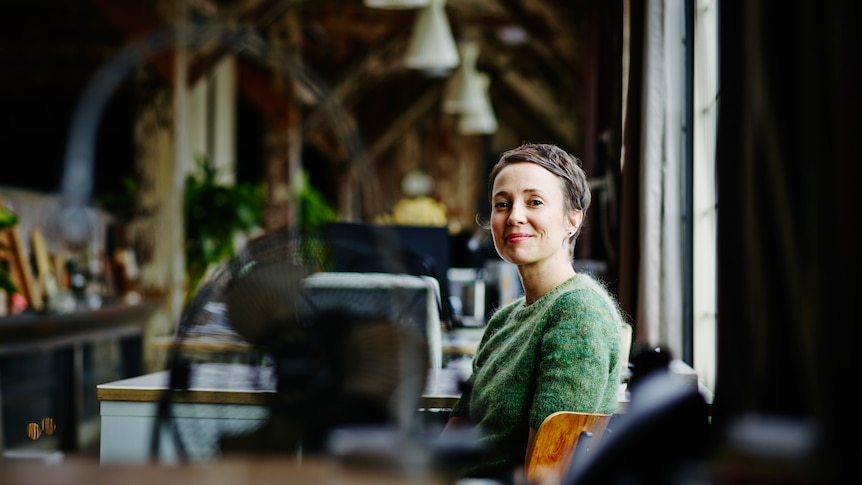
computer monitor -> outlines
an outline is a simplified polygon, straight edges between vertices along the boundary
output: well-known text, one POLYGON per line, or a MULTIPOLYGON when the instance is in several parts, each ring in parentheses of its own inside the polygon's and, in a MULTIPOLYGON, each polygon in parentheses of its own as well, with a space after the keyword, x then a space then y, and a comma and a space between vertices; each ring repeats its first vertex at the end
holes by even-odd
POLYGON ((347 222, 337 222, 329 225, 324 229, 324 236, 331 246, 333 254, 333 272, 365 272, 396 273, 431 276, 436 279, 440 287, 440 320, 452 325, 454 316, 449 299, 450 295, 447 274, 449 263, 450 240, 447 227, 391 225, 377 225, 347 222))

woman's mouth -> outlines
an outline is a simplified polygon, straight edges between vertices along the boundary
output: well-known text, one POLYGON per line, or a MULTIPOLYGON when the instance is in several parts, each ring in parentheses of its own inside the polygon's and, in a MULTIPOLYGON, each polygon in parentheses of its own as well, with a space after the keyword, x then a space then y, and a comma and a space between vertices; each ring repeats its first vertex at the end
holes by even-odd
POLYGON ((531 237, 529 234, 517 233, 516 234, 512 234, 505 237, 506 241, 512 243, 517 243, 522 242, 530 238, 531 237))

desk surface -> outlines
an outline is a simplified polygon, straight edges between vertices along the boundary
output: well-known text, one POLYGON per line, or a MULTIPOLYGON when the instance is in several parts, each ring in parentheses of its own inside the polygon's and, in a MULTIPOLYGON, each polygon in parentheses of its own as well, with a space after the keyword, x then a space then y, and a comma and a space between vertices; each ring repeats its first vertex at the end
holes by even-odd
MULTIPOLYGON (((267 405, 275 391, 272 376, 263 371, 253 371, 249 366, 242 364, 230 364, 206 363, 201 366, 198 372, 194 372, 189 392, 181 392, 172 398, 177 402, 205 404, 234 404, 267 405)), ((153 373, 103 384, 97 386, 97 399, 103 401, 157 402, 166 391, 170 371, 161 371, 153 373)), ((420 403, 420 407, 429 409, 440 408, 451 408, 457 400, 460 394, 458 389, 459 379, 465 377, 462 370, 444 368, 430 371, 420 403)), ((620 384, 618 413, 625 412, 628 402, 624 384, 620 384)))
MULTIPOLYGON (((267 405, 275 390, 271 369, 250 366, 242 364, 206 363, 196 365, 191 379, 190 392, 180 392, 174 397, 175 401, 204 404, 238 404, 267 405)), ((97 386, 97 398, 101 401, 157 402, 168 388, 169 370, 153 373, 103 384, 97 386)), ((455 370, 443 369, 430 371, 420 405, 426 408, 446 408, 452 406, 460 394, 457 389, 459 373, 455 370)))

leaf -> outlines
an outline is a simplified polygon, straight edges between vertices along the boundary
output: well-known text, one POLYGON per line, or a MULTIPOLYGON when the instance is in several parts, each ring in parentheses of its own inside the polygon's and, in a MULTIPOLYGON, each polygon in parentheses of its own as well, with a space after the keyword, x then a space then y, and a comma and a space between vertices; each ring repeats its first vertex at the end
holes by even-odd
POLYGON ((15 226, 18 222, 18 215, 7 207, 5 206, 0 206, 0 229, 4 229, 15 226))

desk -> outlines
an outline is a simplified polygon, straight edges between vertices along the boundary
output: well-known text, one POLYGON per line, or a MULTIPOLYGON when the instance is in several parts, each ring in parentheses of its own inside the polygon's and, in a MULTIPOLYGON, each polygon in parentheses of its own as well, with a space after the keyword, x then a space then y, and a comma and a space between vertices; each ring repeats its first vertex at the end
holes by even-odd
MULTIPOLYGON (((262 426, 269 418, 269 400, 275 391, 271 372, 243 364, 225 363, 197 364, 188 393, 179 393, 173 401, 172 409, 179 429, 187 431, 194 427, 194 432, 182 434, 199 437, 199 445, 186 444, 188 454, 191 459, 210 460, 217 450, 210 448, 220 434, 231 436, 252 432, 262 426)), ((97 386, 101 418, 100 458, 103 463, 146 463, 150 456, 150 443, 157 414, 157 403, 167 388, 169 370, 153 373, 103 384, 97 386)), ((457 387, 459 372, 447 369, 431 369, 425 391, 420 401, 420 408, 451 408, 459 394, 457 387)), ((173 441, 163 432, 159 444, 161 461, 172 462, 177 460, 178 454, 173 441)))
MULTIPOLYGON (((210 460, 218 450, 205 447, 217 442, 218 434, 233 435, 249 433, 261 427, 269 418, 269 399, 275 391, 271 376, 252 373, 246 364, 205 363, 193 376, 189 392, 177 394, 172 409, 178 427, 186 431, 192 426, 195 433, 185 433, 200 437, 201 446, 186 450, 191 459, 210 460), (257 385, 252 385, 252 376, 260 377, 257 385)), ((100 460, 104 463, 146 463, 150 457, 150 443, 157 414, 157 403, 167 388, 168 370, 103 384, 97 386, 97 396, 100 402, 101 425, 100 460)), ((429 372, 425 390, 420 399, 420 408, 432 410, 444 410, 452 407, 459 397, 458 381, 463 371, 445 368, 429 372)), ((174 443, 163 432, 159 443, 160 461, 175 462, 178 456, 174 443)), ((628 401, 624 384, 620 386, 618 413, 624 412, 628 401)))
MULTIPOLYGON (((84 393, 84 365, 83 348, 85 344, 99 341, 116 340, 120 342, 121 354, 126 357, 123 362, 123 375, 134 375, 140 372, 140 336, 146 319, 158 306, 161 300, 154 298, 133 305, 121 304, 106 306, 96 310, 61 314, 40 314, 30 313, 0 318, 0 357, 14 357, 42 351, 56 351, 56 381, 59 388, 59 414, 53 417, 58 426, 57 431, 60 449, 67 451, 78 449, 78 428, 82 417, 84 393)), ((4 450, 2 418, 2 388, 0 388, 0 452, 4 450)), ((21 423, 21 433, 26 429, 27 423, 21 423)))

